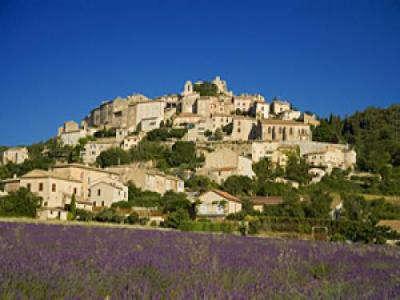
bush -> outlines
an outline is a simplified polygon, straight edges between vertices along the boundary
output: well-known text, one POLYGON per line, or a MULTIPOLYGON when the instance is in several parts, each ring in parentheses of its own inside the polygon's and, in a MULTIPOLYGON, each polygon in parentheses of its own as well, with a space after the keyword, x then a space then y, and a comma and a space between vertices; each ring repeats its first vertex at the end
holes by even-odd
POLYGON ((124 217, 117 214, 115 210, 112 208, 108 208, 110 209, 106 209, 98 213, 95 217, 96 220, 100 222, 107 222, 118 223, 122 223, 124 219, 124 217))
POLYGON ((149 221, 149 218, 145 217, 141 218, 139 218, 139 224, 142 225, 147 225, 149 221))
POLYGON ((87 221, 92 221, 94 217, 94 214, 91 212, 81 209, 77 209, 76 212, 76 219, 80 221, 84 221, 89 222, 87 221))
POLYGON ((125 222, 129 224, 135 224, 139 223, 139 214, 136 212, 132 212, 127 218, 126 216, 125 222))
POLYGON ((177 228, 185 223, 186 223, 190 221, 189 214, 187 210, 183 208, 180 208, 175 211, 171 212, 167 217, 164 223, 164 226, 167 227, 173 228, 177 228))
POLYGON ((339 233, 334 233, 336 234, 332 235, 331 240, 333 242, 345 242, 346 240, 346 239, 343 235, 339 233))
POLYGON ((11 192, 7 195, 0 198, 0 216, 32 217, 32 218, 36 217, 36 212, 38 208, 40 208, 42 202, 42 198, 37 196, 29 191, 29 190, 25 188, 21 188, 15 192, 11 192))

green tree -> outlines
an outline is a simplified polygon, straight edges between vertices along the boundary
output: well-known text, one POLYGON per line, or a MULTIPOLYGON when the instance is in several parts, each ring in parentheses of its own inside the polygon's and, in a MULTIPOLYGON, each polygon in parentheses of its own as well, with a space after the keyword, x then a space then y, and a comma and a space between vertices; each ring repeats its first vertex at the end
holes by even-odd
POLYGON ((253 191, 254 186, 252 181, 250 177, 237 175, 233 175, 229 177, 224 181, 222 186, 225 191, 234 195, 239 196, 244 196, 251 195, 253 191))
POLYGON ((297 155, 293 153, 291 153, 290 155, 289 153, 288 161, 286 167, 286 178, 300 183, 301 184, 306 184, 310 181, 311 177, 308 172, 309 168, 308 164, 306 163, 305 159, 301 158, 297 155))
POLYGON ((187 224, 190 220, 189 214, 187 210, 180 208, 179 209, 170 213, 167 217, 164 223, 164 226, 167 227, 174 228, 178 228, 185 224, 186 222, 187 224))
POLYGON ((208 177, 200 175, 194 175, 189 179, 185 182, 185 186, 190 189, 190 190, 195 191, 202 193, 210 190, 217 187, 217 184, 208 178, 208 177))
POLYGON ((256 175, 257 179, 262 182, 266 180, 271 180, 275 178, 276 178, 274 170, 274 168, 270 159, 265 157, 256 163, 253 164, 253 170, 256 175))
POLYGON ((217 96, 218 92, 218 89, 216 85, 210 82, 205 81, 207 82, 198 83, 194 84, 193 89, 196 92, 200 93, 200 96, 217 96))
POLYGON ((96 159, 97 164, 101 166, 102 168, 114 165, 128 164, 131 161, 129 153, 120 148, 112 148, 101 152, 99 156, 96 159))
POLYGON ((72 219, 75 219, 76 217, 76 197, 74 193, 71 198, 71 202, 69 206, 69 212, 72 219))
POLYGON ((318 218, 320 219, 329 218, 329 214, 331 210, 331 204, 333 200, 329 192, 327 192, 321 189, 317 189, 311 192, 309 201, 306 205, 305 209, 306 217, 313 218, 318 218))
POLYGON ((177 141, 172 147, 172 150, 171 154, 168 159, 169 164, 176 167, 181 165, 184 164, 191 167, 194 167, 196 163, 196 147, 194 143, 192 142, 181 141, 177 141))
POLYGON ((40 208, 42 202, 42 198, 31 193, 27 188, 21 188, 15 192, 11 192, 7 195, 0 198, 0 216, 16 216, 21 217, 23 216, 28 217, 32 217, 32 218, 36 217, 36 212, 38 208, 40 208))

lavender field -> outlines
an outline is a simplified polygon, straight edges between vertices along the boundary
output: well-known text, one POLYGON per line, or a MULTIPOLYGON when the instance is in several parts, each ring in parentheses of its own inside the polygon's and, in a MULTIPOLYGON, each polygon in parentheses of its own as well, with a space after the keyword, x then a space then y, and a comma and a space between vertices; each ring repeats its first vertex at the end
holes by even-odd
POLYGON ((391 299, 400 297, 400 256, 398 248, 390 248, 379 246, 346 245, 317 242, 266 239, 228 235, 215 235, 180 232, 170 232, 87 226, 72 226, 12 223, 0 223, 0 298, 35 298, 61 298, 160 299, 237 299, 294 298, 298 299, 321 298, 344 298, 391 299))

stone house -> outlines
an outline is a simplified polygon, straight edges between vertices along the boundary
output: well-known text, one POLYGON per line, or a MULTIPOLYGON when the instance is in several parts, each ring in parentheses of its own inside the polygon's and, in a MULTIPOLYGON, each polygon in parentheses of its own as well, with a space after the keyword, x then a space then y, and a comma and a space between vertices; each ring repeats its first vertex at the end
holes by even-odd
POLYGON ((87 142, 81 154, 82 159, 85 164, 92 164, 96 162, 96 158, 100 155, 101 152, 107 150, 111 148, 119 147, 120 143, 115 139, 117 138, 111 137, 112 138, 106 137, 108 138, 99 138, 93 141, 91 141, 87 142))
POLYGON ((89 136, 93 136, 93 135, 97 129, 95 128, 88 128, 86 122, 84 121, 82 122, 83 126, 81 127, 80 128, 79 124, 73 121, 68 121, 64 123, 62 127, 59 127, 58 132, 58 136, 60 139, 63 145, 69 145, 74 146, 78 144, 80 139, 89 136))
POLYGON ((284 112, 280 114, 280 118, 283 120, 295 121, 296 120, 300 119, 300 118, 302 114, 300 111, 294 110, 287 110, 289 111, 284 111, 284 112))
POLYGON ((141 125, 143 131, 148 131, 159 127, 162 120, 164 120, 164 115, 165 101, 161 100, 151 100, 144 96, 139 94, 129 96, 126 98, 117 98, 111 101, 105 101, 98 107, 92 110, 89 115, 85 119, 86 123, 91 127, 122 128, 127 128, 134 132, 139 125, 141 125))
POLYGON ((305 154, 306 161, 311 165, 315 167, 323 167, 327 168, 328 174, 334 168, 339 168, 344 169, 353 168, 356 163, 356 153, 354 150, 344 151, 333 146, 328 146, 327 148, 305 154))
POLYGON ((270 206, 283 204, 283 198, 279 196, 255 196, 251 198, 252 206, 253 204, 253 209, 258 211, 263 212, 265 207, 270 206))
POLYGON ((0 152, 0 163, 3 165, 10 163, 18 164, 22 163, 29 158, 29 153, 27 148, 25 147, 12 147, 0 152))
POLYGON ((297 153, 297 146, 293 145, 283 145, 279 143, 259 142, 254 142, 252 145, 252 161, 255 163, 259 161, 265 157, 269 159, 273 165, 278 166, 285 167, 287 163, 288 159, 288 154, 292 152, 297 153))
POLYGON ((239 155, 234 151, 227 148, 222 148, 213 152, 205 154, 205 161, 203 167, 197 170, 197 174, 206 176, 220 184, 230 176, 235 175, 247 176, 251 178, 255 175, 252 169, 252 162, 249 158, 239 155))
POLYGON ((257 139, 260 134, 260 128, 259 124, 257 120, 253 118, 241 116, 234 116, 233 119, 233 128, 231 136, 231 139, 235 141, 245 141, 257 139))
POLYGON ((121 148, 124 150, 128 150, 132 148, 137 146, 144 136, 145 135, 139 134, 135 135, 132 135, 126 136, 123 140, 121 144, 121 148))
POLYGON ((276 115, 283 113, 283 112, 291 110, 291 104, 287 101, 277 100, 273 100, 271 104, 271 112, 276 115))
POLYGON ((264 101, 257 100, 259 101, 256 101, 253 108, 255 117, 261 119, 268 119, 269 117, 270 109, 270 105, 264 101))
POLYGON ((234 118, 230 115, 228 115, 216 113, 217 114, 213 114, 211 118, 212 122, 212 129, 209 129, 214 132, 215 130, 219 128, 222 129, 222 128, 230 123, 232 123, 233 119, 234 118))
POLYGON ((228 214, 240 212, 242 209, 242 204, 240 199, 226 192, 219 190, 213 190, 204 193, 198 197, 200 202, 197 208, 197 216, 200 218, 225 218, 228 214))
POLYGON ((83 199, 87 200, 89 196, 89 189, 92 184, 101 180, 120 180, 120 176, 119 173, 110 170, 93 167, 81 164, 73 163, 75 164, 63 164, 55 165, 52 170, 54 174, 66 177, 71 179, 80 181, 82 184, 82 191, 83 199))
POLYGON ((93 205, 104 207, 108 207, 115 202, 128 200, 128 188, 120 180, 119 174, 107 170, 90 167, 78 164, 70 164, 66 165, 56 165, 53 169, 48 171, 36 169, 20 177, 4 181, 6 191, 17 191, 20 187, 24 187, 43 198, 42 208, 39 217, 54 218, 61 218, 60 211, 64 210, 66 204, 70 204, 74 194, 78 208, 91 210, 93 205))
POLYGON ((192 113, 186 113, 182 112, 174 118, 173 123, 174 126, 180 126, 188 124, 196 124, 202 121, 203 119, 202 117, 196 114, 192 113))
POLYGON ((317 118, 315 114, 310 115, 312 114, 303 113, 302 118, 304 123, 313 126, 318 126, 320 125, 320 121, 317 118))
POLYGON ((110 207, 114 203, 121 201, 128 201, 128 187, 124 185, 118 180, 110 180, 104 179, 93 183, 90 187, 89 192, 88 202, 91 202, 93 207, 110 207))
POLYGON ((140 164, 130 164, 132 165, 114 166, 106 169, 120 174, 122 181, 126 184, 130 182, 134 183, 136 187, 146 190, 156 192, 162 194, 170 190, 177 192, 184 192, 184 181, 179 178, 175 176, 165 174, 157 170, 151 169, 146 165, 140 164))
POLYGON ((160 127, 160 123, 164 121, 164 105, 165 105, 163 101, 153 101, 149 101, 139 102, 132 104, 128 105, 127 128, 137 129, 140 124, 141 130, 146 132, 160 127))
POLYGON ((20 177, 20 187, 23 187, 43 198, 42 207, 58 208, 63 209, 66 204, 70 204, 72 195, 75 195, 76 199, 83 199, 82 186, 81 181, 70 178, 48 171, 40 170, 36 169, 20 177))
POLYGON ((254 100, 252 96, 250 95, 241 95, 239 96, 235 96, 234 99, 234 107, 236 113, 236 111, 247 112, 245 113, 250 112, 251 109, 253 105, 254 100))

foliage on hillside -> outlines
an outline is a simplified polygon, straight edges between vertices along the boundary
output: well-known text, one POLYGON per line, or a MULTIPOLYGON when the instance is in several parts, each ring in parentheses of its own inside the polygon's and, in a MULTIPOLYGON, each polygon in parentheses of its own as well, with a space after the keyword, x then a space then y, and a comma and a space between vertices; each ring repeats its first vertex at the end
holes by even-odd
POLYGON ((46 141, 27 146, 29 154, 29 159, 20 164, 9 163, 0 167, 0 179, 11 178, 14 174, 20 176, 34 169, 42 169, 46 170, 50 168, 58 161, 69 163, 77 162, 81 162, 80 153, 84 146, 88 141, 94 139, 89 137, 87 138, 82 138, 77 146, 62 145, 59 139, 53 138, 46 141))
POLYGON ((200 93, 200 96, 217 96, 218 92, 217 86, 214 84, 210 82, 204 81, 206 82, 199 83, 195 83, 193 87, 193 90, 196 92, 200 93))
POLYGON ((152 141, 144 140, 139 143, 137 147, 133 148, 128 151, 118 148, 112 148, 104 151, 97 157, 96 162, 102 167, 107 167, 112 165, 125 164, 136 161, 147 161, 151 160, 154 161, 159 169, 164 170, 177 167, 182 168, 194 169, 205 158, 196 156, 196 148, 194 143, 192 142, 179 141, 175 142, 171 149, 157 141, 158 142, 152 141))
POLYGON ((358 112, 348 117, 341 119, 340 117, 331 115, 328 119, 321 119, 321 125, 313 129, 313 136, 316 141, 333 142, 346 142, 354 145, 357 152, 357 159, 359 170, 368 171, 380 172, 389 166, 396 167, 400 167, 400 105, 394 105, 387 108, 368 108, 362 112, 358 112))

